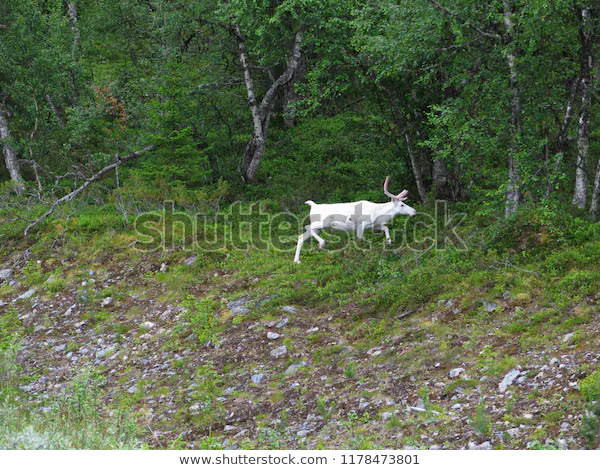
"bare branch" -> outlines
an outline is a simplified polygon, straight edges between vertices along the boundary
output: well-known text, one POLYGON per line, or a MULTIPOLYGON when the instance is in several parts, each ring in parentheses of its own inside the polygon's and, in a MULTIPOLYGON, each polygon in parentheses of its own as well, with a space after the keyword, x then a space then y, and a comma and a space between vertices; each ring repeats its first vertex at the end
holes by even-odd
POLYGON ((155 147, 154 145, 150 145, 141 150, 133 152, 123 157, 116 155, 117 161, 114 163, 103 168, 88 179, 84 183, 74 190, 61 198, 55 201, 47 212, 30 224, 25 230, 24 234, 28 235, 29 231, 39 223, 49 217, 60 204, 72 200, 92 183, 98 180, 108 173, 115 169, 123 163, 137 157, 143 153, 152 151, 155 147))

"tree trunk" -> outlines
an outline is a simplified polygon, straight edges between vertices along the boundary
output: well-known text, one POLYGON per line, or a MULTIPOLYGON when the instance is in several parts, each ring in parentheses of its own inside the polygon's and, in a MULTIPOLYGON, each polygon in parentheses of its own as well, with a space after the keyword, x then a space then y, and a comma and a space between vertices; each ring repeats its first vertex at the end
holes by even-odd
POLYGON ((509 149, 507 162, 508 172, 508 183, 506 195, 505 217, 507 218, 516 213, 521 202, 522 195, 520 185, 521 183, 520 172, 517 165, 516 158, 518 151, 518 143, 521 130, 521 114, 522 106, 518 80, 518 74, 515 62, 516 57, 515 54, 512 35, 514 28, 510 0, 505 0, 504 17, 504 24, 506 32, 505 43, 507 46, 507 59, 509 71, 509 84, 511 95, 511 133, 512 141, 509 149))
POLYGON ((66 125, 65 122, 58 109, 51 98, 50 94, 46 94, 46 100, 52 111, 52 112, 56 119, 61 129, 65 129, 66 125))
POLYGON ((591 40, 591 31, 589 27, 590 13, 590 7, 584 7, 581 12, 582 19, 580 25, 581 59, 581 79, 582 95, 579 116, 577 143, 577 158, 575 184, 575 189, 572 204, 581 209, 585 209, 587 201, 587 188, 588 184, 587 171, 589 150, 590 132, 590 106, 591 102, 590 89, 592 63, 591 49, 592 45, 591 40))
POLYGON ((598 162, 595 178, 590 209, 590 215, 596 220, 600 215, 600 159, 598 162))
POLYGON ((301 62, 295 72, 291 81, 287 85, 284 94, 283 113, 284 125, 288 128, 296 127, 297 121, 294 115, 293 103, 301 99, 296 90, 295 84, 302 81, 306 73, 306 68, 305 63, 301 62))
POLYGON ((410 160, 417 186, 418 191, 421 199, 423 203, 427 204, 427 196, 420 168, 419 163, 417 159, 409 132, 404 133, 407 145, 410 160))
POLYGON ((568 130, 574 110, 574 103, 576 99, 579 86, 579 77, 576 77, 571 84, 570 91, 563 120, 560 126, 556 141, 556 147, 554 157, 555 158, 553 171, 548 167, 547 183, 546 186, 546 198, 550 197, 553 187, 553 177, 559 174, 564 155, 568 148, 568 130))
MULTIPOLYGON (((75 64, 79 64, 81 53, 81 36, 78 24, 78 15, 75 3, 71 2, 67 4, 67 10, 69 18, 71 22, 71 27, 73 34, 72 59, 75 64)), ((73 92, 72 101, 73 106, 75 106, 78 100, 79 93, 77 83, 75 70, 70 70, 72 91, 73 92)))
POLYGON ((442 158, 438 158, 433 161, 433 171, 432 173, 433 187, 436 199, 444 200, 453 199, 448 176, 448 168, 446 159, 442 158))
POLYGON ((252 184, 256 182, 256 176, 265 152, 268 127, 277 92, 292 79, 294 73, 297 69, 301 59, 301 44, 303 40, 303 35, 301 31, 296 33, 292 56, 285 71, 274 81, 259 105, 257 103, 250 63, 247 56, 245 39, 241 32, 239 25, 235 24, 231 27, 237 39, 241 63, 244 74, 244 79, 247 91, 248 100, 253 120, 253 134, 244 151, 242 162, 244 178, 246 182, 252 184))
POLYGON ((4 108, 0 106, 0 141, 2 141, 2 145, 5 162, 6 167, 10 175, 11 180, 14 182, 17 193, 21 193, 25 188, 24 181, 20 173, 19 163, 16 151, 12 148, 6 140, 10 138, 10 132, 8 122, 8 114, 4 108))

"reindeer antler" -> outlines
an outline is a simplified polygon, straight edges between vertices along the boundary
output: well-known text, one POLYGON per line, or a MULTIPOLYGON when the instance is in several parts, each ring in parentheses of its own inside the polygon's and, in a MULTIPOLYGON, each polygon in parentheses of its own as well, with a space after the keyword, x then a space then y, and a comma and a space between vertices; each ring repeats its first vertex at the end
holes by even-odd
POLYGON ((384 193, 389 197, 393 199, 395 196, 388 191, 388 184, 390 177, 391 176, 387 176, 384 185, 384 193))
POLYGON ((407 194, 408 194, 408 190, 405 189, 399 193, 395 198, 401 200, 401 201, 406 200, 408 199, 407 194))
POLYGON ((388 191, 388 185, 390 177, 391 176, 387 176, 384 185, 384 192, 388 197, 402 201, 406 200, 408 199, 407 195, 409 191, 405 189, 398 194, 399 195, 394 195, 388 191))

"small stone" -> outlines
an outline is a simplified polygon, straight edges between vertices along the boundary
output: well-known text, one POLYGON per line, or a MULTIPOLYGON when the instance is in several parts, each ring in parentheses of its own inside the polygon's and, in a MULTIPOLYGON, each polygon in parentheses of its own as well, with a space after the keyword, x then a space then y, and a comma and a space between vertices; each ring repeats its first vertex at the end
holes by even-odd
POLYGON ((129 386, 128 391, 131 395, 132 394, 136 392, 136 386, 134 385, 130 387, 129 386))
POLYGON ((567 430, 571 428, 569 427, 571 427, 569 423, 565 422, 564 421, 561 425, 561 429, 566 431, 567 430))
POLYGON ((151 329, 156 325, 153 322, 147 321, 141 324, 142 327, 147 330, 151 329))
POLYGON ((550 366, 553 366, 559 363, 559 359, 555 357, 556 358, 552 358, 550 362, 550 366))
POLYGON ((270 352, 270 355, 275 358, 278 358, 287 354, 287 347, 284 345, 283 345, 276 348, 270 352))
POLYGON ((523 416, 523 418, 530 420, 534 418, 533 414, 529 413, 525 413, 523 416))
POLYGON ((299 431, 298 430, 297 435, 299 437, 304 437, 309 434, 310 431, 305 429, 303 429, 299 431))
POLYGON ((566 439, 558 439, 557 442, 557 447, 561 450, 567 450, 568 448, 567 442, 566 439))
POLYGON ((11 269, 3 269, 1 270, 0 271, 0 280, 4 281, 11 277, 12 271, 11 269))
POLYGON ((266 375, 261 373, 259 374, 252 375, 251 379, 254 384, 260 384, 264 378, 265 376, 266 375))
POLYGON ((284 318, 280 320, 278 324, 277 322, 276 328, 281 328, 285 326, 289 321, 289 319, 288 318, 284 318))
POLYGON ((31 288, 33 289, 30 289, 13 300, 13 302, 15 302, 19 300, 25 300, 31 298, 36 293, 36 289, 35 288, 31 288))
POLYGON ((234 316, 237 315, 244 315, 250 313, 250 309, 244 306, 236 306, 232 308, 231 307, 231 311, 234 316))
POLYGON ((308 365, 305 361, 300 361, 302 362, 292 364, 286 369, 284 373, 288 375, 294 374, 296 372, 301 368, 308 365))
POLYGON ((230 432, 235 430, 238 428, 235 426, 229 425, 225 425, 224 428, 224 432, 230 432))
POLYGON ((111 297, 106 297, 102 302, 102 307, 109 307, 113 305, 114 303, 114 299, 111 297))
POLYGON ((292 306, 284 306, 282 307, 283 311, 291 313, 297 313, 297 308, 292 306))
POLYGON ((65 312, 64 315, 67 316, 71 315, 76 306, 76 304, 74 304, 68 308, 65 312))
POLYGON ((459 410, 464 406, 460 403, 457 403, 455 404, 450 408, 454 410, 459 410))
POLYGON ((386 412, 382 413, 382 419, 385 420, 389 420, 393 415, 393 413, 391 412, 386 412))
POLYGON ((568 342, 572 339, 575 334, 574 332, 570 332, 572 333, 565 334, 562 339, 563 342, 568 342))
POLYGON ((271 332, 269 331, 267 334, 267 338, 273 340, 278 339, 281 335, 277 333, 271 332))
POLYGON ((469 450, 490 450, 492 449, 492 445, 489 441, 485 441, 485 442, 479 445, 476 444, 472 442, 469 442, 467 448, 469 450))
POLYGON ((507 291, 503 293, 502 296, 504 300, 509 300, 511 297, 511 292, 509 291, 507 291))
POLYGON ((449 371, 449 378, 454 378, 458 377, 461 373, 465 371, 465 369, 461 367, 460 368, 456 368, 449 371))
POLYGON ((163 262, 160 267, 160 272, 164 272, 163 273, 167 271, 167 264, 163 262))
POLYGON ((506 374, 501 382, 500 381, 499 387, 499 391, 503 393, 505 392, 508 387, 509 386, 513 383, 515 379, 519 376, 520 372, 518 369, 513 369, 506 374))
POLYGON ((306 330, 306 333, 309 334, 319 331, 319 328, 317 327, 316 327, 306 330))
POLYGON ((192 266, 196 260, 197 258, 197 256, 195 255, 189 257, 184 260, 184 264, 188 266, 192 266))
POLYGON ((492 312, 498 309, 498 305, 497 304, 493 302, 489 302, 484 300, 480 301, 482 302, 484 309, 487 312, 492 312))

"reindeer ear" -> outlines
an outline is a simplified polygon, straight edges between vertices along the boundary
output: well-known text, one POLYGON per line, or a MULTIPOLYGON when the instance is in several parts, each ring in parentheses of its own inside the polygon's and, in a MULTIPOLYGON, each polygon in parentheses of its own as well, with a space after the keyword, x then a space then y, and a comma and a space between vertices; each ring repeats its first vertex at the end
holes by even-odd
POLYGON ((404 189, 403 191, 396 196, 399 200, 403 201, 408 199, 407 194, 408 194, 408 190, 404 189))

